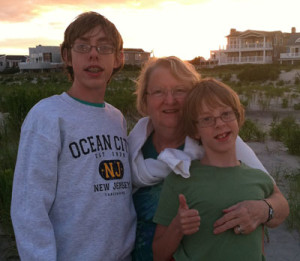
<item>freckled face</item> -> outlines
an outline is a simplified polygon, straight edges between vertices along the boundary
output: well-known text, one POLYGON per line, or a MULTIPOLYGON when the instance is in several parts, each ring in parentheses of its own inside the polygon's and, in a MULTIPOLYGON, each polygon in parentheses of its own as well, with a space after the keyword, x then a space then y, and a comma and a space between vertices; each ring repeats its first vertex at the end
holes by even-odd
POLYGON ((152 121, 155 130, 158 130, 167 128, 174 129, 179 128, 181 122, 183 105, 186 97, 186 95, 182 97, 178 98, 174 98, 170 91, 171 90, 176 88, 181 87, 187 88, 187 84, 179 81, 173 76, 168 68, 161 66, 154 69, 150 76, 147 88, 147 92, 151 93, 157 89, 169 91, 165 97, 161 98, 154 97, 153 95, 147 95, 147 112, 152 121))
MULTIPOLYGON (((235 143, 239 132, 239 128, 237 119, 229 122, 224 122, 221 118, 217 118, 215 125, 210 127, 202 128, 198 126, 197 128, 198 132, 197 139, 201 138, 201 141, 205 150, 215 152, 226 152, 234 148, 235 148, 235 143)), ((213 109, 209 108, 205 103, 202 107, 202 111, 199 115, 199 118, 212 117, 219 117, 222 113, 227 112, 232 110, 232 108, 224 104, 217 107, 213 109)))

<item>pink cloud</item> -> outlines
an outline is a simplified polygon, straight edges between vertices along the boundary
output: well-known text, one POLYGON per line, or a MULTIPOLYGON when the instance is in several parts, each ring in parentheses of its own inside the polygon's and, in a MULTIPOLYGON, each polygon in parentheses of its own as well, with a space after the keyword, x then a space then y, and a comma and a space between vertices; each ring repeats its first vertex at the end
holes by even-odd
MULTIPOLYGON (((146 0, 141 1, 137 0, 106 0, 96 3, 95 4, 95 0, 77 0, 75 5, 73 0, 12 0, 7 1, 2 1, 1 5, 0 16, 0 22, 23 22, 28 21, 39 15, 44 9, 49 8, 53 9, 54 8, 74 8, 78 9, 81 7, 91 7, 94 9, 110 6, 111 7, 117 7, 115 6, 123 7, 125 6, 133 8, 145 8, 154 7, 166 1, 167 0, 154 0, 150 1, 146 0)), ((176 0, 171 2, 176 2, 182 4, 189 4, 203 2, 208 0, 176 0)))

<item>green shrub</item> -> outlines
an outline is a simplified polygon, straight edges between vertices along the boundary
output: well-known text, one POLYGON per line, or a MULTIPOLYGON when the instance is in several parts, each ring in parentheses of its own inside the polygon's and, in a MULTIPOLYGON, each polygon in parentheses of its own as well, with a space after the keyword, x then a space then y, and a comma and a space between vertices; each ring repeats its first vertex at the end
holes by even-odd
POLYGON ((227 82, 229 82, 231 78, 232 75, 228 73, 227 74, 223 74, 222 77, 222 81, 227 82))
POLYGON ((282 80, 281 80, 277 82, 277 86, 282 86, 286 83, 282 80))
POLYGON ((244 67, 242 71, 237 75, 237 78, 242 81, 251 81, 253 82, 258 81, 277 80, 279 76, 280 72, 280 68, 279 66, 271 65, 249 65, 244 67))
POLYGON ((105 99, 106 101, 114 106, 120 110, 124 115, 131 114, 135 114, 136 112, 136 96, 134 95, 135 89, 135 84, 131 79, 127 78, 123 80, 112 80, 106 90, 105 99))
POLYGON ((294 110, 300 110, 300 103, 296 103, 298 104, 294 104, 294 110))
POLYGON ((287 108, 288 106, 288 99, 287 98, 283 98, 282 101, 281 107, 283 108, 287 108))
POLYGON ((4 170, 0 170, 0 221, 3 226, 3 228, 7 233, 12 234, 13 232, 10 216, 10 207, 12 190, 13 174, 13 170, 11 169, 8 169, 4 170))
POLYGON ((245 109, 249 104, 249 99, 241 99, 241 103, 244 107, 245 109))
POLYGON ((294 117, 290 116, 281 120, 281 122, 273 121, 271 125, 270 135, 274 140, 283 142, 286 146, 291 154, 298 155, 300 155, 300 125, 296 123, 296 121, 294 117))
POLYGON ((283 141, 287 138, 285 137, 290 137, 293 130, 299 128, 298 124, 296 122, 295 118, 291 116, 282 119, 279 123, 278 120, 273 120, 273 122, 271 124, 270 135, 272 139, 276 141, 280 141, 285 142, 283 141))
POLYGON ((300 171, 299 169, 297 173, 292 174, 287 177, 289 182, 289 187, 288 200, 290 209, 290 213, 286 221, 289 228, 298 230, 299 233, 300 231, 300 171))
POLYGON ((239 133, 240 137, 245 141, 253 141, 260 142, 265 140, 266 134, 266 133, 259 129, 257 125, 252 121, 248 119, 246 119, 239 133))
POLYGON ((300 157, 300 128, 298 125, 298 128, 291 130, 290 135, 285 137, 284 142, 284 143, 288 149, 290 153, 294 155, 299 155, 300 157))

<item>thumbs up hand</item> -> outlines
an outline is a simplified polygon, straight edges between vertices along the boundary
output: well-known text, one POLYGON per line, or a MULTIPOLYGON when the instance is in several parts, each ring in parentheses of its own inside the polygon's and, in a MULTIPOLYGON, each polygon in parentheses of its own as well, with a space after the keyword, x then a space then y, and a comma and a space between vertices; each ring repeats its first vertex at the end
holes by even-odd
POLYGON ((189 235, 193 234, 199 230, 200 223, 200 219, 201 219, 197 210, 195 209, 189 209, 188 205, 187 205, 185 196, 181 193, 179 196, 179 206, 177 214, 175 218, 176 220, 176 226, 180 233, 184 235, 189 235))

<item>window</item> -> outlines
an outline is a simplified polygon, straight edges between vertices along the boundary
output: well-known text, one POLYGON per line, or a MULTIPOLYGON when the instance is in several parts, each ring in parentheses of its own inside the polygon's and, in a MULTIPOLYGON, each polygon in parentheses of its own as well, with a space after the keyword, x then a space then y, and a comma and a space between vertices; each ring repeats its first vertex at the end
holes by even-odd
POLYGON ((230 38, 229 40, 229 44, 232 48, 236 48, 237 46, 237 39, 235 38, 230 38))
POLYGON ((43 61, 46 62, 52 62, 52 53, 43 53, 43 61))
POLYGON ((124 54, 125 58, 124 56, 126 62, 127 61, 129 60, 129 54, 127 53, 124 54))
POLYGON ((135 60, 141 60, 141 54, 137 53, 136 55, 135 53, 135 60))

